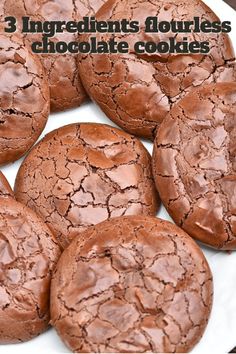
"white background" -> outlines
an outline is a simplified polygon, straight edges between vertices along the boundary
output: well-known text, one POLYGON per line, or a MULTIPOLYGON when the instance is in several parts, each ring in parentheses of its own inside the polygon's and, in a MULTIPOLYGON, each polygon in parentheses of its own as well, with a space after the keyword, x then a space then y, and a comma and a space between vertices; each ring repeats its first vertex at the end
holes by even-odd
MULTIPOLYGON (((236 252, 229 253, 223 252, 217 252, 201 246, 207 258, 213 273, 214 283, 214 302, 211 317, 207 328, 202 339, 192 352, 202 354, 208 353, 221 354, 225 353, 232 349, 236 344, 236 252)), ((53 328, 45 333, 34 339, 28 342, 20 344, 0 346, 0 354, 32 354, 36 354, 44 352, 51 353, 68 353, 69 351, 63 344, 57 335, 53 328)), ((48 123, 41 137, 52 130, 64 125, 75 122, 94 122, 107 123, 113 125, 99 109, 94 103, 87 103, 81 107, 73 110, 57 114, 50 115, 48 123)), ((233 29, 231 35, 236 51, 236 12, 221 0, 204 0, 209 5, 222 20, 231 20, 233 29)), ((12 187, 14 186, 14 180, 22 159, 14 163, 3 168, 2 171, 8 179, 12 187)), ((163 206, 157 215, 164 219, 171 220, 163 206)), ((152 144, 147 142, 143 142, 150 152, 152 152, 152 144)))

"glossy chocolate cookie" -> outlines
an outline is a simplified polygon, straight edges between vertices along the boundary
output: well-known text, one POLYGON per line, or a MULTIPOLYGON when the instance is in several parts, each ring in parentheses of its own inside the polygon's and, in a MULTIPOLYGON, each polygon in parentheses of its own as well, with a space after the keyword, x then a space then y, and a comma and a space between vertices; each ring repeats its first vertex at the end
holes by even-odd
POLYGON ((108 218, 116 216, 135 214, 155 215, 159 204, 159 200, 155 188, 151 170, 151 157, 140 141, 134 137, 120 130, 107 125, 87 123, 83 124, 73 124, 63 127, 48 134, 30 153, 23 163, 18 173, 15 186, 16 198, 36 211, 45 221, 55 233, 62 247, 67 246, 75 234, 82 231, 89 226, 96 224, 108 218))
POLYGON ((12 198, 6 198, 0 197, 0 344, 13 343, 26 341, 38 335, 48 327, 49 319, 49 294, 51 275, 60 254, 59 248, 51 232, 41 219, 32 211, 25 206, 17 202, 12 198))
MULTIPOLYGON (((108 117, 125 130, 136 135, 148 138, 154 138, 156 130, 173 105, 177 101, 193 88, 208 82, 216 80, 215 71, 234 59, 234 52, 228 35, 224 33, 194 33, 190 34, 180 33, 176 38, 176 33, 144 33, 144 23, 147 17, 158 16, 159 21, 193 21, 193 17, 200 17, 202 21, 207 20, 212 22, 220 20, 201 0, 171 0, 167 2, 163 0, 146 1, 140 0, 109 0, 98 12, 96 16, 97 20, 118 20, 125 19, 139 21, 141 29, 139 33, 105 34, 94 33, 90 36, 96 36, 97 40, 107 40, 114 36, 117 41, 128 41, 130 49, 129 54, 89 54, 79 55, 79 61, 80 75, 85 88, 94 101, 96 101, 108 117), (185 36, 189 42, 196 41, 202 42, 209 41, 211 49, 209 54, 161 54, 157 53, 149 54, 137 54, 134 49, 134 43, 141 41, 157 43, 161 41, 169 42, 169 37, 174 37, 181 42, 185 36)), ((82 39, 89 40, 89 35, 85 35, 82 39)))
MULTIPOLYGON (((38 54, 47 72, 50 89, 51 103, 51 111, 61 111, 78 106, 86 100, 86 94, 79 77, 76 60, 76 56, 72 54, 52 54, 38 54)), ((22 16, 29 16, 31 20, 48 21, 67 21, 78 20, 84 16, 94 14, 103 3, 105 1, 99 0, 92 1, 90 0, 79 1, 81 0, 29 0, 4 0, 4 5, 2 5, 5 16, 15 16, 18 20, 18 28, 22 31, 22 16)), ((48 38, 53 42, 63 41, 67 43, 77 40, 77 34, 65 32, 63 33, 58 33, 53 37, 48 38)), ((37 41, 42 41, 42 34, 27 34, 26 37, 30 43, 37 41)))
POLYGON ((49 91, 46 77, 40 61, 37 56, 32 54, 28 46, 24 46, 23 42, 19 36, 0 34, 0 41, 1 45, 0 52, 0 165, 8 163, 16 160, 26 153, 35 142, 43 130, 48 118, 49 110, 49 91))
POLYGON ((219 83, 206 86, 189 94, 176 105, 162 123, 155 141, 153 160, 153 171, 157 186, 162 200, 174 221, 193 237, 213 247, 225 250, 236 249, 236 218, 235 214, 236 188, 236 83, 219 83))
POLYGON ((2 172, 0 170, 0 197, 4 196, 9 197, 9 196, 12 197, 14 196, 13 192, 6 178, 2 172))
POLYGON ((184 232, 172 223, 152 217, 138 216, 130 216, 112 219, 99 224, 78 235, 64 252, 60 259, 52 279, 51 296, 51 313, 52 323, 65 344, 75 352, 83 353, 88 352, 101 353, 105 352, 126 353, 155 352, 156 353, 187 352, 199 341, 206 327, 211 309, 212 301, 212 276, 206 260, 202 252, 195 242, 184 232))

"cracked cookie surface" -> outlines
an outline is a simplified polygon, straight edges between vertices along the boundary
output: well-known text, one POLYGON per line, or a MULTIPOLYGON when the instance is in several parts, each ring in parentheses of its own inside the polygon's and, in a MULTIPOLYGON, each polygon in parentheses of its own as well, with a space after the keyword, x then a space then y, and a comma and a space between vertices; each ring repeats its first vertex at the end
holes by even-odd
POLYGON ((87 227, 98 223, 110 217, 135 214, 155 215, 159 204, 159 199, 156 192, 151 170, 151 157, 140 141, 136 138, 120 130, 107 125, 88 123, 67 125, 48 134, 40 143, 33 148, 21 166, 16 179, 15 188, 16 198, 37 212, 56 234, 58 240, 63 248, 72 240, 73 236, 87 227))
POLYGON ((0 129, 0 165, 15 161, 28 151, 35 142, 43 130, 47 121, 49 112, 49 91, 47 82, 44 71, 39 59, 31 53, 29 48, 25 46, 21 38, 16 35, 12 35, 0 34, 0 129))
POLYGON ((12 198, 6 198, 0 197, 0 343, 3 344, 21 342, 28 340, 38 335, 48 327, 49 321, 49 294, 52 270, 53 270, 60 255, 60 249, 50 230, 40 218, 35 213, 25 206, 17 202, 12 198))
POLYGON ((13 193, 12 189, 3 173, 0 170, 0 197, 3 196, 10 197, 8 196, 13 197, 14 197, 14 193, 13 193))
POLYGON ((153 158, 153 173, 162 201, 175 222, 183 228, 188 234, 210 246, 225 250, 236 249, 236 220, 235 211, 236 189, 236 161, 235 157, 236 145, 236 83, 219 83, 208 85, 189 94, 177 104, 163 122, 155 139, 153 158))
POLYGON ((212 301, 212 276, 206 260, 202 252, 195 242, 183 231, 172 223, 152 217, 138 216, 128 216, 113 219, 101 223, 78 235, 63 253, 58 263, 52 279, 51 294, 51 313, 52 323, 65 344, 75 352, 110 352, 129 353, 152 352, 164 353, 175 352, 187 352, 199 341, 206 327, 211 309, 212 301))
MULTIPOLYGON (((50 88, 51 106, 51 111, 61 111, 81 105, 86 100, 87 96, 84 89, 78 74, 78 69, 76 61, 76 55, 70 54, 59 54, 38 54, 44 66, 48 76, 48 80, 50 88)), ((104 0, 83 0, 29 0, 4 0, 2 6, 2 11, 5 16, 15 16, 18 20, 19 29, 22 30, 21 21, 21 16, 29 16, 32 20, 49 21, 77 21, 84 16, 93 15, 99 8, 103 4, 104 0)), ((62 41, 66 42, 77 41, 77 33, 58 33, 50 40, 55 42, 62 41)), ((29 34, 24 37, 31 43, 35 41, 42 41, 42 34, 29 34)))
MULTIPOLYGON (((214 74, 218 69, 234 60, 234 52, 228 35, 223 33, 218 34, 214 33, 209 34, 197 33, 178 35, 177 39, 182 41, 182 37, 188 37, 188 41, 209 41, 211 48, 209 55, 193 54, 186 55, 136 54, 133 48, 134 42, 141 41, 169 41, 169 37, 174 36, 171 32, 158 34, 144 33, 144 22, 147 16, 158 16, 159 21, 184 20, 192 21, 195 16, 199 17, 203 20, 218 21, 217 16, 202 2, 198 0, 189 1, 185 0, 155 0, 151 1, 145 0, 108 0, 106 4, 100 9, 96 15, 97 20, 117 20, 126 19, 139 21, 141 29, 139 33, 129 34, 91 34, 99 40, 107 40, 114 36, 119 41, 128 41, 131 50, 129 54, 98 54, 79 55, 79 67, 81 79, 88 93, 97 103, 109 118, 125 130, 135 135, 153 139, 157 128, 171 108, 180 98, 193 88, 208 82, 216 81, 219 76, 214 74)), ((235 74, 228 71, 228 80, 233 81, 235 74)), ((90 35, 85 35, 83 39, 88 40, 90 35)), ((221 75, 221 81, 225 77, 221 75)))

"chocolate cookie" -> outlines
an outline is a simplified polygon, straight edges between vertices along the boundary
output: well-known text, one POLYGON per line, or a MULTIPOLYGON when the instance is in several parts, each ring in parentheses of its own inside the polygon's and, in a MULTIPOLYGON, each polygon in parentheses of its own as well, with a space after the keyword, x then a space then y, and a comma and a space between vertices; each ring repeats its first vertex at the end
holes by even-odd
POLYGON ((0 198, 0 344, 22 342, 30 339, 36 336, 42 332, 48 327, 49 319, 49 291, 52 271, 60 255, 59 248, 51 232, 41 219, 32 211, 25 206, 17 202, 12 198, 0 198))
POLYGON ((0 198, 1 196, 5 196, 9 197, 7 196, 13 197, 14 195, 12 190, 6 178, 2 172, 0 170, 0 198))
POLYGON ((219 83, 205 86, 189 94, 176 105, 162 123, 155 141, 153 159, 153 172, 162 201, 175 222, 183 228, 188 234, 210 246, 225 250, 236 249, 236 222, 235 211, 236 189, 236 160, 235 156, 236 146, 236 83, 219 83))
POLYGON ((130 216, 112 219, 99 224, 78 235, 61 256, 52 280, 51 295, 51 313, 52 323, 65 344, 75 352, 108 352, 129 353, 152 352, 158 353, 187 352, 199 341, 205 329, 211 309, 212 301, 212 276, 206 260, 202 252, 195 242, 184 232, 172 223, 152 217, 138 216, 130 216))
POLYGON ((15 161, 28 151, 35 142, 43 130, 48 118, 49 110, 49 91, 44 71, 39 59, 33 55, 28 47, 23 45, 22 39, 15 35, 10 35, 0 34, 0 41, 1 45, 0 52, 0 143, 0 165, 15 161))
MULTIPOLYGON (((81 79, 88 93, 99 105, 108 117, 125 130, 136 135, 148 138, 153 138, 157 128, 171 108, 173 104, 194 87, 200 86, 206 81, 215 81, 214 73, 217 69, 234 59, 234 52, 228 35, 224 33, 179 33, 176 38, 176 33, 145 33, 144 24, 147 17, 158 16, 159 21, 193 21, 194 17, 200 17, 201 21, 206 20, 212 22, 220 20, 201 0, 171 0, 167 2, 163 0, 146 1, 140 0, 109 0, 98 12, 96 16, 97 20, 117 20, 126 19, 140 22, 140 33, 105 34, 95 33, 90 36, 96 36, 97 41, 103 40, 108 42, 111 37, 118 41, 124 41, 128 42, 130 50, 129 54, 87 54, 79 55, 79 65, 81 79), (164 54, 156 53, 150 54, 146 53, 142 54, 135 52, 134 43, 141 41, 157 43, 161 41, 169 42, 169 38, 175 36, 177 41, 183 41, 183 37, 187 37, 189 42, 196 41, 203 42, 208 41, 211 47, 209 54, 164 54)), ((89 41, 89 34, 82 39, 89 41)))
POLYGON ((151 172, 151 159, 148 152, 139 140, 120 130, 107 125, 87 123, 83 124, 72 124, 61 128, 50 133, 33 149, 23 163, 17 175, 15 187, 16 198, 37 212, 56 234, 58 240, 62 247, 67 246, 75 234, 82 231, 89 226, 96 224, 108 218, 116 216, 135 214, 155 215, 159 202, 151 172))
MULTIPOLYGON (((72 54, 52 54, 39 54, 42 62, 47 72, 51 98, 51 111, 61 111, 78 106, 86 100, 86 94, 79 77, 76 60, 76 56, 72 54)), ((23 0, 4 0, 4 12, 5 16, 15 16, 18 20, 19 31, 22 31, 22 16, 29 16, 31 20, 48 21, 68 21, 77 20, 84 16, 94 14, 104 1, 98 0, 93 1, 89 0, 79 1, 81 0, 33 0, 29 1, 23 0)), ((63 33, 57 33, 54 37, 49 39, 56 42, 60 41, 69 42, 77 40, 77 34, 65 32, 63 33)), ((30 43, 37 41, 42 41, 42 34, 26 34, 26 37, 30 43)))

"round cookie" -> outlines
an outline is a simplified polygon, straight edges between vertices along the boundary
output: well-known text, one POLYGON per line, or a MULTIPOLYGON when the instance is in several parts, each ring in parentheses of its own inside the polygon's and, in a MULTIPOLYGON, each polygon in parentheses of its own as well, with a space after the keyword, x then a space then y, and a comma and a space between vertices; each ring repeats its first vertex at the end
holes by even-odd
POLYGON ((45 224, 35 213, 25 206, 17 202, 12 198, 0 198, 0 303, 0 344, 14 343, 26 341, 38 335, 48 327, 49 321, 49 295, 51 275, 60 254, 59 247, 56 242, 53 235, 45 224))
POLYGON ((10 35, 0 34, 0 40, 1 44, 0 53, 0 100, 1 104, 0 111, 0 165, 15 161, 28 151, 35 142, 43 130, 47 121, 49 110, 49 91, 47 82, 43 68, 37 56, 32 54, 29 48, 23 45, 21 38, 15 35, 10 35))
POLYGON ((9 197, 14 197, 13 191, 12 190, 6 178, 2 172, 0 170, 0 197, 4 196, 8 197, 11 196, 9 197))
MULTIPOLYGON (((79 77, 76 59, 76 55, 70 54, 52 54, 38 54, 47 72, 50 89, 51 103, 51 111, 61 111, 81 105, 87 98, 86 94, 79 77)), ((4 0, 4 12, 5 16, 15 16, 18 20, 18 25, 21 32, 22 28, 22 16, 28 16, 31 20, 48 21, 67 21, 78 20, 82 17, 94 14, 103 3, 103 0, 97 0, 93 1, 89 0, 82 1, 78 0, 17 0, 4 0)), ((49 39, 56 42, 59 41, 69 42, 77 40, 77 33, 58 33, 49 39)), ((42 34, 28 34, 24 37, 29 40, 30 44, 36 41, 42 41, 42 34)))
MULTIPOLYGON (((79 63, 80 77, 90 97, 98 104, 108 117, 125 130, 135 135, 153 139, 160 124, 173 105, 178 100, 194 87, 199 86, 207 82, 216 80, 215 71, 234 59, 234 52, 228 35, 224 33, 216 33, 206 34, 202 33, 178 34, 178 41, 182 41, 184 36, 190 41, 209 41, 211 49, 209 54, 153 54, 136 54, 134 48, 134 43, 141 41, 152 41, 156 43, 162 41, 169 42, 169 38, 177 35, 173 33, 144 33, 144 23, 147 17, 158 16, 159 21, 166 21, 179 20, 192 21, 195 16, 211 22, 220 20, 201 0, 169 0, 168 3, 164 0, 145 1, 141 0, 108 0, 98 12, 96 16, 97 20, 117 20, 126 19, 140 21, 140 33, 118 34, 91 34, 98 40, 108 40, 113 36, 118 41, 125 41, 129 43, 130 52, 126 54, 79 54, 79 63)), ((89 41, 90 34, 86 34, 82 39, 89 41)))
POLYGON ((153 173, 159 193, 164 204, 174 221, 184 229, 188 234, 212 247, 225 250, 236 249, 236 222, 235 211, 236 189, 236 161, 235 157, 236 125, 236 83, 219 83, 205 86, 189 94, 176 105, 162 123, 155 140, 153 158, 153 173))
POLYGON ((195 242, 184 232, 172 223, 152 217, 138 216, 131 216, 112 219, 99 224, 78 235, 64 252, 61 257, 52 278, 51 295, 51 316, 53 325, 66 345, 75 352, 83 353, 87 352, 104 353, 108 352, 129 353, 152 352, 158 353, 187 352, 200 340, 207 324, 212 304, 212 275, 206 260, 202 252, 195 242))
POLYGON ((102 124, 84 123, 86 124, 72 124, 58 129, 50 133, 35 147, 31 151, 21 166, 16 179, 15 188, 16 198, 37 212, 50 227, 53 231, 62 247, 66 247, 75 234, 82 231, 89 226, 96 224, 108 218, 117 216, 135 214, 155 215, 159 205, 159 201, 152 176, 151 167, 151 157, 140 141, 134 137, 118 129, 102 124))

